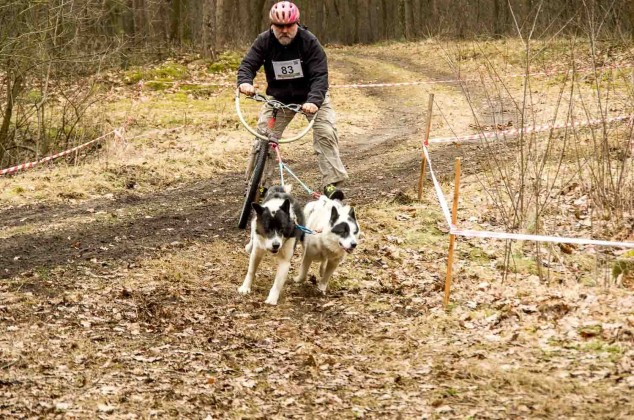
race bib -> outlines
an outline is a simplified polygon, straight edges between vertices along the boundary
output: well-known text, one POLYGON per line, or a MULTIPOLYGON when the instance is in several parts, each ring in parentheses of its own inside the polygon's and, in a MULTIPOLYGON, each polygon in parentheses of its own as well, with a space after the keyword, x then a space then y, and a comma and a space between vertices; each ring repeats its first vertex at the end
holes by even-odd
POLYGON ((301 62, 298 58, 297 60, 281 61, 273 61, 272 63, 275 75, 276 80, 294 79, 304 77, 301 65, 301 62))

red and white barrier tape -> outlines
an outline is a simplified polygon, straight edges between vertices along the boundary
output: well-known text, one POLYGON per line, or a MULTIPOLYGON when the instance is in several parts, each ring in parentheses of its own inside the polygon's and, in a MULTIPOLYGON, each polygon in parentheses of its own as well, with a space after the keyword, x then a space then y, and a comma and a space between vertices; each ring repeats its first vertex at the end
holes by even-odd
MULTIPOLYGON (((329 86, 333 88, 366 88, 389 87, 407 86, 433 84, 443 84, 476 81, 480 81, 480 78, 472 77, 468 78, 424 81, 385 83, 360 83, 333 85, 329 86)), ((562 74, 566 74, 574 72, 579 73, 588 73, 595 70, 591 68, 586 69, 582 69, 552 72, 538 72, 526 74, 524 73, 520 73, 500 76, 501 79, 506 79, 522 77, 552 76, 562 74)), ((606 66, 595 69, 598 71, 613 69, 633 69, 634 66, 606 66)))
POLYGON ((97 138, 68 150, 51 155, 36 161, 25 163, 1 170, 0 171, 0 176, 14 173, 23 170, 35 167, 36 166, 51 161, 55 159, 72 153, 84 148, 101 140, 113 134, 118 139, 124 139, 124 128, 120 129, 116 129, 97 138))
MULTIPOLYGON (((430 85, 442 83, 451 83, 472 82, 481 80, 480 78, 474 77, 470 77, 463 79, 429 80, 424 80, 413 82, 378 83, 354 83, 338 85, 334 84, 329 87, 342 89, 349 88, 365 88, 390 87, 424 85, 430 85)), ((580 70, 565 70, 552 72, 544 71, 532 73, 517 73, 504 75, 499 78, 503 79, 512 79, 520 77, 554 76, 560 74, 568 74, 573 72, 578 73, 589 73, 595 70, 591 68, 580 70)), ((633 69, 634 66, 606 66, 595 69, 598 71, 610 70, 619 69, 617 70, 633 69)))
POLYGON ((445 198, 439 183, 437 179, 433 170, 431 161, 427 147, 423 144, 423 149, 430 172, 431 177, 433 182, 436 193, 437 198, 441 207, 442 211, 448 226, 452 227, 451 217, 447 202, 445 198))
POLYGON ((615 117, 604 119, 598 119, 590 120, 585 122, 577 123, 544 124, 531 127, 516 128, 508 130, 493 131, 458 137, 441 137, 429 139, 428 143, 458 143, 479 141, 483 139, 489 139, 516 135, 522 132, 526 134, 530 133, 547 131, 555 129, 559 129, 569 127, 580 127, 598 125, 604 123, 610 123, 634 119, 634 114, 630 115, 615 117))
POLYGON ((465 79, 459 80, 450 79, 448 80, 437 80, 423 81, 405 82, 383 83, 364 83, 342 84, 335 84, 328 86, 331 88, 336 88, 334 89, 343 88, 341 89, 350 88, 368 88, 391 87, 411 86, 418 85, 440 84, 443 83, 453 83, 466 81, 469 79, 465 79))
POLYGON ((25 163, 1 170, 0 171, 0 176, 11 174, 22 170, 29 169, 41 164, 72 153, 86 147, 103 139, 112 134, 115 140, 122 140, 124 141, 146 136, 157 133, 176 130, 183 128, 185 126, 178 126, 173 128, 157 129, 127 138, 125 136, 125 127, 121 127, 88 142, 65 151, 63 151, 36 161, 25 163))
MULTIPOLYGON (((433 80, 406 82, 380 83, 362 83, 340 84, 331 84, 330 88, 338 89, 355 88, 370 88, 395 87, 440 84, 456 83, 481 80, 480 78, 470 77, 471 78, 455 79, 433 80)), ((546 76, 552 76, 562 74, 567 74, 572 72, 581 73, 586 73, 593 72, 595 69, 588 68, 586 69, 566 70, 551 72, 537 72, 528 74, 529 77, 546 76)), ((140 81, 139 86, 143 88, 144 84, 154 82, 166 84, 181 85, 192 85, 193 83, 178 81, 140 81)), ((198 83, 197 86, 228 87, 235 87, 235 84, 227 83, 198 83)), ((604 66, 596 69, 597 71, 601 71, 615 69, 633 69, 634 66, 604 66)), ((500 77, 506 79, 522 77, 526 77, 526 73, 518 73, 516 74, 504 75, 500 77)))
POLYGON ((204 87, 230 87, 235 88, 237 87, 235 83, 199 83, 179 81, 165 81, 151 80, 145 81, 141 80, 136 84, 140 89, 144 88, 146 84, 151 83, 169 84, 174 85, 177 87, 181 85, 188 86, 192 86, 192 85, 204 87))
POLYGON ((634 248, 634 242, 625 242, 609 241, 579 238, 560 237, 541 235, 521 234, 487 231, 478 231, 465 229, 461 229, 451 223, 451 216, 446 199, 438 182, 432 167, 431 161, 427 147, 423 144, 423 150, 426 158, 438 201, 440 205, 447 224, 450 228, 450 233, 459 236, 485 238, 502 239, 523 240, 545 242, 566 243, 584 245, 591 245, 617 247, 634 248))
POLYGON ((480 231, 461 229, 455 226, 452 226, 449 233, 461 236, 485 238, 523 240, 542 242, 569 243, 569 244, 590 245, 617 247, 634 248, 634 242, 624 242, 597 240, 580 238, 575 238, 548 236, 541 235, 521 234, 487 231, 480 231))

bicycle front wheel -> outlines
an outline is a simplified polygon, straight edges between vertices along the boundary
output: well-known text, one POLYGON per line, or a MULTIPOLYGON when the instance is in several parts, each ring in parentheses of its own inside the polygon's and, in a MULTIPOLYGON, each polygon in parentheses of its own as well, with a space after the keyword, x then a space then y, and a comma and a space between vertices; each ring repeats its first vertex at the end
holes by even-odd
POLYGON ((254 161, 253 169, 247 185, 245 198, 239 218, 238 227, 241 229, 245 229, 248 223, 252 209, 251 204, 257 199, 260 185, 264 171, 268 154, 268 141, 261 141, 258 148, 254 161))

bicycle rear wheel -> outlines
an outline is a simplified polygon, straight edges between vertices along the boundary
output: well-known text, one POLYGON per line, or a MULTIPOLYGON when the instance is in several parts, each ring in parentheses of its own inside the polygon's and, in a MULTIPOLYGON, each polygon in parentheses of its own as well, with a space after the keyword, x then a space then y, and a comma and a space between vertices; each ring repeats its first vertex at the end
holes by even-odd
POLYGON ((264 171, 268 154, 268 141, 261 141, 256 152, 255 161, 252 172, 247 185, 246 194, 242 209, 239 218, 238 227, 241 229, 245 229, 250 217, 252 209, 251 205, 256 200, 264 171))

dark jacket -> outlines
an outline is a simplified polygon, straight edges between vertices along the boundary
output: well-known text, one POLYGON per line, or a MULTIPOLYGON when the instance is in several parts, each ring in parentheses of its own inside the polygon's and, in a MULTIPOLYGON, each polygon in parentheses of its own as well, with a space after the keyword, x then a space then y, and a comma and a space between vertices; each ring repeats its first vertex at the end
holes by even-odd
POLYGON ((266 93, 284 103, 292 103, 301 104, 309 102, 321 107, 328 89, 328 71, 326 54, 318 40, 311 32, 300 26, 296 36, 289 45, 283 46, 275 37, 271 28, 259 35, 242 61, 238 71, 238 85, 245 83, 252 84, 258 70, 263 64, 268 86, 266 93), (275 73, 274 62, 280 77, 296 77, 278 80, 275 73), (297 77, 298 73, 300 64, 303 76, 297 77), (287 71, 294 74, 286 75, 287 71), (294 62, 296 67, 291 66, 294 62), (288 62, 289 66, 283 64, 288 62))

